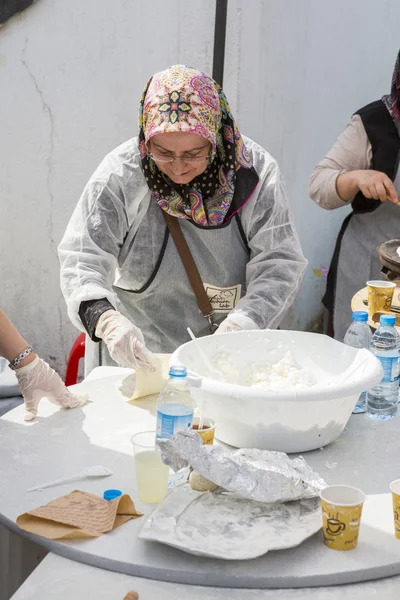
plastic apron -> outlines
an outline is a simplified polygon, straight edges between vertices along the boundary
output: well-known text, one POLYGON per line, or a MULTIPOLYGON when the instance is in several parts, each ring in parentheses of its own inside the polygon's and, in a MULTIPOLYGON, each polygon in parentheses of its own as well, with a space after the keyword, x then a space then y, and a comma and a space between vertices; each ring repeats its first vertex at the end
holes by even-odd
MULTIPOLYGON (((143 333, 147 347, 152 351, 170 353, 190 339, 186 329, 190 327, 196 336, 209 335, 208 321, 201 315, 193 292, 172 238, 169 233, 160 209, 155 202, 151 202, 148 210, 134 236, 127 235, 120 253, 119 264, 119 275, 113 287, 118 297, 117 309, 130 319, 143 333), (158 248, 158 255, 154 257, 154 248, 158 248)), ((249 253, 239 219, 235 216, 221 227, 201 227, 181 218, 179 222, 208 294, 212 299, 213 308, 217 308, 214 318, 217 323, 222 321, 246 292, 246 266, 249 260, 249 253)), ((116 365, 109 356, 104 343, 96 344, 86 337, 85 374, 89 373, 96 365, 116 365)))
MULTIPOLYGON (((376 250, 379 244, 392 239, 400 237, 400 207, 390 202, 385 202, 372 212, 352 215, 342 240, 339 255, 334 306, 334 325, 335 339, 342 341, 352 318, 351 301, 355 293, 364 288, 368 280, 384 278, 381 272, 382 265, 376 250)), ((398 169, 394 182, 397 194, 400 198, 400 169, 398 169)))

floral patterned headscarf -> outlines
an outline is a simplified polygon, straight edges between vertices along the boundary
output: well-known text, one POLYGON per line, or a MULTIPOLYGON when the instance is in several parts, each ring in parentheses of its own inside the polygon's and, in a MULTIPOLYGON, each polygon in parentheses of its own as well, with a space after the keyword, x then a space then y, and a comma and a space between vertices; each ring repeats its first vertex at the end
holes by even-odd
POLYGON ((399 50, 393 74, 392 80, 391 91, 390 95, 386 95, 382 97, 382 99, 394 121, 400 134, 400 50, 399 50))
POLYGON ((226 97, 218 84, 211 78, 203 73, 183 65, 176 65, 154 75, 146 85, 140 102, 139 121, 139 145, 143 171, 154 198, 162 209, 173 216, 191 220, 195 223, 204 226, 219 226, 229 217, 228 213, 233 200, 237 178, 251 173, 249 184, 254 188, 254 181, 257 177, 243 140, 232 116, 226 97), (177 185, 160 171, 148 154, 147 142, 154 136, 169 132, 184 132, 197 134, 210 141, 212 148, 211 159, 205 171, 186 185, 177 185))

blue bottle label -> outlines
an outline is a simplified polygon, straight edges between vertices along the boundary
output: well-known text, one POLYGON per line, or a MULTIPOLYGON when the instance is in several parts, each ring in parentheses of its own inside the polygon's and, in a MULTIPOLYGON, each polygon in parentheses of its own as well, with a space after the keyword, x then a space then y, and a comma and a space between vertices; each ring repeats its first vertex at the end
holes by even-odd
POLYGON ((382 381, 384 383, 397 381, 399 380, 400 366, 400 356, 383 356, 377 355, 377 357, 380 361, 384 370, 384 375, 382 381))
POLYGON ((193 419, 193 410, 187 414, 183 415, 174 415, 166 414, 158 409, 157 414, 157 419, 156 436, 161 438, 165 437, 169 438, 179 431, 188 429, 192 427, 193 419))

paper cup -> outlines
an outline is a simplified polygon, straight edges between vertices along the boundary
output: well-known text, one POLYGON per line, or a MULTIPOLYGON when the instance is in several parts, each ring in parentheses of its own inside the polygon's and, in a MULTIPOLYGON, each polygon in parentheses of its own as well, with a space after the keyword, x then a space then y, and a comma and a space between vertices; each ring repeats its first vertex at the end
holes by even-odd
POLYGON ((375 280, 377 281, 367 281, 368 291, 368 311, 370 318, 377 312, 389 312, 391 307, 394 291, 396 284, 392 282, 375 280))
POLYGON ((320 492, 321 503, 323 522, 323 532, 325 545, 334 550, 346 551, 354 549, 357 545, 363 504, 365 500, 365 494, 360 490, 350 486, 339 485, 335 486, 329 486, 320 492))
POLYGON ((204 445, 212 445, 214 442, 215 433, 215 429, 216 425, 214 421, 210 419, 204 419, 203 428, 202 430, 198 430, 199 423, 200 419, 199 417, 195 417, 194 419, 192 428, 197 431, 202 438, 204 445))
POLYGON ((390 489, 392 493, 393 508, 394 520, 394 525, 395 535, 397 539, 400 539, 400 479, 393 481, 390 485, 390 489))

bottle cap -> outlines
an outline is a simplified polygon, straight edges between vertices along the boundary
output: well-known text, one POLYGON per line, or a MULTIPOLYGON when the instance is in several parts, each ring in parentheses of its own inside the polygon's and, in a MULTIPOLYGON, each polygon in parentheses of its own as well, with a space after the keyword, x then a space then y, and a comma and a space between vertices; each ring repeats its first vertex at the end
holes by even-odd
POLYGON ((169 372, 169 376, 172 377, 183 378, 187 377, 187 371, 186 367, 182 366, 171 366, 169 372))
POLYGON ((396 324, 396 316, 394 315, 381 315, 380 318, 380 324, 385 325, 392 325, 392 326, 396 324))
POLYGON ((109 501, 119 497, 122 496, 122 491, 121 491, 117 489, 111 489, 104 491, 103 496, 104 499, 109 501))
POLYGON ((355 322, 367 322, 368 320, 368 313, 365 311, 354 311, 352 316, 352 320, 355 322))

